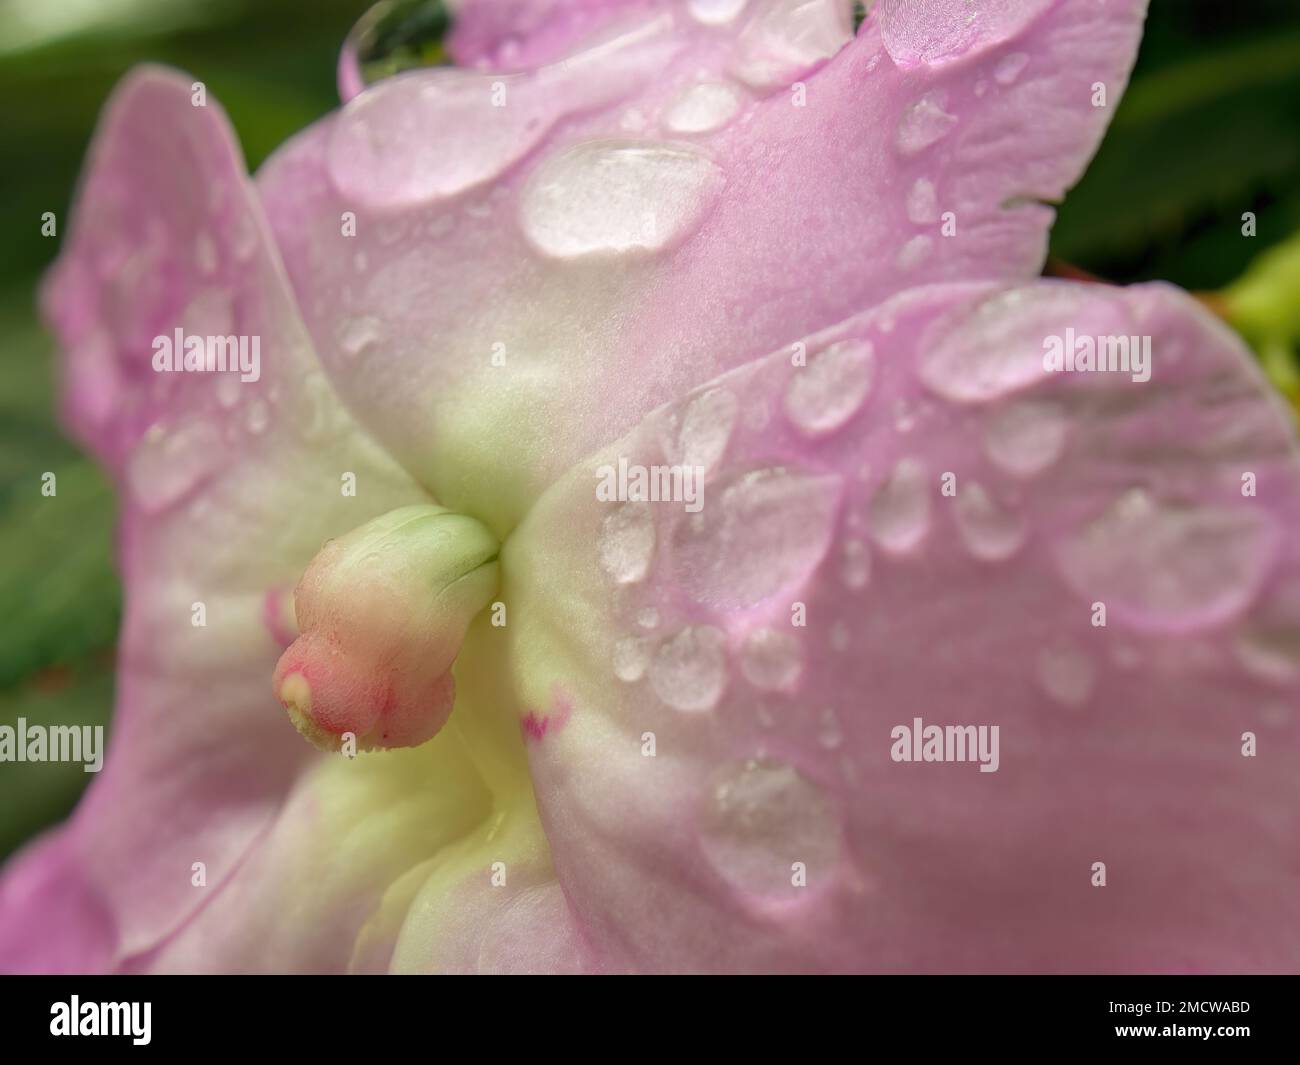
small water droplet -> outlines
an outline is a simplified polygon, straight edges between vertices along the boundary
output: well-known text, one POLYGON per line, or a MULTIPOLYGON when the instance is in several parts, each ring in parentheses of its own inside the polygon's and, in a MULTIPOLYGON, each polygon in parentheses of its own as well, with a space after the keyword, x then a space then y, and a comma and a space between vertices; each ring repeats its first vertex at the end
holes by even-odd
POLYGON ((1051 402, 1021 401, 1003 407, 994 413, 987 424, 984 439, 985 450, 991 460, 1008 473, 1022 477, 1031 477, 1045 470, 1057 462, 1063 452, 1067 429, 1065 413, 1059 405, 1051 402))
POLYGON ((622 681, 630 683, 638 681, 645 673, 650 660, 649 648, 643 638, 629 637, 620 640, 615 644, 613 656, 613 667, 615 675, 622 681))
POLYGON ((924 468, 916 459, 903 458, 897 463, 888 480, 879 488, 870 505, 869 526, 873 539, 883 549, 892 554, 906 553, 916 547, 929 530, 931 505, 929 488, 924 468))
POLYGON ((849 539, 844 542, 841 575, 845 586, 852 590, 860 590, 866 586, 870 578, 871 557, 867 545, 860 540, 849 539))
POLYGON ((201 231, 196 237, 194 253, 195 257, 195 264, 201 274, 205 277, 209 277, 216 273, 219 264, 218 251, 212 235, 206 231, 201 231))
POLYGON ((304 378, 301 391, 292 407, 292 419, 294 427, 304 442, 311 444, 318 443, 328 437, 331 431, 331 405, 333 397, 329 385, 319 373, 312 372, 304 378))
POLYGON ((806 475, 779 468, 749 472, 730 481, 701 512, 680 522, 674 536, 673 564, 678 582, 696 601, 724 609, 748 608, 804 581, 821 560, 828 548, 839 497, 840 478, 829 475, 806 475))
POLYGON ((933 248, 933 239, 926 235, 918 235, 911 238, 902 245, 896 257, 896 268, 900 271, 906 272, 915 269, 925 261, 931 253, 933 248))
POLYGON ((850 641, 850 634, 846 625, 842 621, 837 621, 832 624, 830 631, 830 642, 832 649, 838 652, 842 652, 848 648, 850 641))
POLYGON ((1237 657, 1243 666, 1253 675, 1267 682, 1287 685, 1300 676, 1300 580, 1294 579, 1271 590, 1262 604, 1253 613, 1239 632, 1236 642, 1237 657))
POLYGON ((1048 695, 1060 704, 1073 708, 1078 708, 1085 704, 1091 695, 1095 679, 1095 669, 1090 659, 1080 649, 1070 646, 1058 646, 1044 649, 1040 652, 1038 660, 1038 679, 1048 695))
POLYGON ((349 319, 340 327, 338 335, 340 346, 345 354, 354 358, 372 349, 383 339, 384 333, 382 322, 375 317, 367 315, 349 319))
POLYGON ((219 375, 216 384, 216 392, 218 403, 222 408, 228 410, 233 408, 238 404, 241 393, 241 383, 238 374, 225 372, 219 375))
POLYGON ((256 225, 248 210, 240 209, 232 221, 229 240, 231 251, 236 261, 242 263, 247 262, 256 252, 258 245, 258 234, 256 225))
POLYGON ((652 606, 647 606, 638 611, 636 618, 638 625, 647 630, 653 630, 660 624, 660 615, 658 610, 652 606))
POLYGON ((744 8, 748 0, 689 0, 688 9, 691 15, 699 22, 706 25, 722 25, 733 21, 744 8))
POLYGON ((654 553, 656 537, 653 515, 650 506, 643 502, 626 502, 611 511, 603 520, 598 542, 599 559, 602 567, 616 582, 625 584, 640 581, 647 575, 654 553))
POLYGON ((831 874, 838 862, 842 843, 840 820, 834 803, 819 786, 788 765, 765 758, 724 765, 711 778, 699 819, 701 849, 714 870, 735 889, 756 897, 794 897, 808 889, 793 886, 792 867, 795 862, 804 862, 810 885, 831 874))
POLYGON ((197 293, 181 313, 179 324, 187 336, 203 338, 232 335, 234 331, 234 307, 231 293, 221 288, 206 288, 197 293))
POLYGON ((689 87, 682 92, 671 105, 667 113, 666 124, 669 130, 682 134, 713 132, 725 126, 737 113, 739 106, 739 95, 729 86, 717 83, 701 83, 689 87))
POLYGON ((1016 81, 1029 62, 1029 56, 1021 52, 1015 52, 1008 55, 999 60, 994 69, 994 79, 1001 85, 1010 85, 1016 81))
POLYGON ((649 679, 656 694, 665 704, 675 709, 694 712, 711 710, 720 700, 726 684, 725 638, 719 630, 710 626, 685 627, 675 637, 661 645, 649 667, 649 679))
POLYGON ((1249 605, 1272 564, 1278 544, 1278 530, 1259 508, 1217 506, 1157 499, 1145 490, 1137 487, 1118 497, 1104 512, 1063 540, 1057 555, 1066 581, 1087 601, 1105 601, 1111 615, 1144 630, 1183 631, 1219 623, 1249 605))
POLYGON ((908 219, 915 224, 931 224, 939 218, 935 185, 928 179, 923 177, 916 180, 909 191, 906 201, 906 211, 908 219))
POLYGON ((681 241, 699 225, 724 181, 716 164, 694 149, 650 143, 608 141, 583 143, 546 158, 533 173, 521 196, 521 227, 538 251, 555 258, 570 259, 589 255, 657 251, 681 241))
POLYGON ((975 482, 966 482, 960 486, 954 505, 955 518, 960 535, 970 553, 977 558, 988 561, 1002 561, 1014 555, 1023 544, 1026 536, 1026 527, 1022 517, 1007 510, 995 502, 981 485, 975 482))
POLYGON ((863 339, 836 343, 813 355, 804 366, 793 370, 784 398, 784 409, 791 422, 807 435, 815 437, 835 431, 845 425, 860 409, 869 391, 874 371, 874 353, 871 344, 863 339))
POLYGON ((945 99, 941 91, 927 94, 907 108, 900 121, 896 132, 895 143, 900 155, 911 156, 920 153, 948 135, 957 123, 957 117, 944 110, 945 99))
POLYGON ((126 477, 133 499, 147 513, 159 513, 183 500, 213 475, 227 458, 228 450, 223 448, 219 431, 208 421, 199 419, 187 421, 171 429, 155 426, 146 432, 131 454, 127 462, 126 477))
POLYGON ((742 647, 740 658, 741 672, 751 685, 761 690, 789 690, 797 681, 802 670, 802 652, 798 639, 789 631, 768 627, 755 630, 747 637, 742 647))
POLYGON ((818 742, 820 746, 829 751, 837 750, 843 743, 843 734, 837 714, 833 708, 828 707, 821 712, 817 734, 818 742))
POLYGON ((270 413, 267 405, 261 398, 254 398, 249 404, 245 412, 245 425, 249 432, 255 435, 261 434, 266 428, 269 423, 270 413))

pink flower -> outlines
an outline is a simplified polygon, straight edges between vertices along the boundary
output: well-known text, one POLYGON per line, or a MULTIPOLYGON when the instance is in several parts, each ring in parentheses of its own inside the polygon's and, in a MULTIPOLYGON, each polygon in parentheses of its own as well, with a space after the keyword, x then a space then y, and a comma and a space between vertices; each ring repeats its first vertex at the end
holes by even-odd
POLYGON ((879 0, 855 37, 849 4, 824 0, 465 1, 451 42, 462 68, 410 72, 375 84, 287 144, 250 183, 221 110, 174 71, 140 69, 115 92, 93 145, 73 231, 44 294, 64 349, 66 420, 121 481, 126 612, 108 763, 70 822, 16 858, 0 888, 0 963, 7 969, 156 971, 1293 970, 1298 963, 1296 708, 1300 691, 1300 470, 1293 427, 1240 342, 1182 293, 1160 284, 1124 289, 1038 280, 1055 202, 1079 176, 1120 96, 1139 39, 1143 0, 988 2, 879 0), (259 337, 258 377, 155 371, 150 343, 180 327, 186 335, 259 337), (354 758, 312 751, 289 722, 322 747, 390 748, 354 758), (1123 372, 1089 372, 1081 352, 1119 359, 1123 372))

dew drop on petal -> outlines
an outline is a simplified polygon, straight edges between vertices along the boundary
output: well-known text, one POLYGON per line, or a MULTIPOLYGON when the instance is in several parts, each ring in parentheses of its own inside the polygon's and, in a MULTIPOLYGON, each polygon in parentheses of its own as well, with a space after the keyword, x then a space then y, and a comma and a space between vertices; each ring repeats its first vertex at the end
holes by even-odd
POLYGON ((1015 82, 1029 62, 1029 56, 1022 52, 1014 52, 1000 59, 994 69, 994 79, 1001 85, 1009 85, 1015 82))
POLYGON ((735 115, 739 107, 739 98, 735 90, 726 85, 715 83, 702 83, 687 87, 670 106, 666 119, 666 126, 673 132, 683 134, 713 132, 725 126, 735 115))
POLYGON ((860 590, 866 586, 870 578, 871 558, 869 549, 865 543, 856 539, 847 539, 843 546, 843 557, 841 569, 841 576, 845 586, 851 590, 860 590))
POLYGON ((925 235, 918 235, 911 238, 902 245, 896 257, 896 268, 900 271, 905 272, 913 270, 923 263, 929 256, 933 248, 933 239, 925 235))
POLYGON ((374 347, 384 336, 383 326, 379 319, 372 316, 365 315, 349 319, 340 327, 338 335, 339 344, 343 352, 350 357, 356 357, 374 347))
POLYGON ((1064 448, 1067 425, 1064 410, 1057 403, 1024 400, 1010 404, 996 411, 990 418, 985 430, 984 444, 986 455, 1005 472, 1021 477, 1031 477, 1052 466, 1060 457, 1064 448))
POLYGON ((218 377, 216 384, 216 394, 219 406, 228 411, 238 405, 241 393, 241 382, 238 374, 229 372, 222 372, 218 377))
POLYGON ((789 85, 834 55, 854 37, 850 6, 840 0, 767 0, 762 9, 744 28, 737 39, 734 72, 739 79, 756 88, 770 89, 789 85))
POLYGON ((789 689, 797 680, 802 670, 802 652, 799 641, 792 632, 777 628, 764 627, 750 633, 741 647, 740 666, 742 674, 754 688, 771 691, 789 689))
POLYGON ((213 475, 227 458, 228 450, 222 446, 221 435, 214 425, 205 420, 190 420, 171 429, 155 426, 146 432, 130 455, 126 469, 126 479, 133 499, 146 513, 158 513, 181 501, 213 475))
POLYGON ((589 255, 661 250, 684 239, 700 223, 722 185, 721 171, 706 155, 688 147, 615 141, 582 143, 548 158, 534 171, 521 196, 521 226, 526 236, 541 253, 555 258, 570 259, 589 255))
POLYGON ((643 502, 635 501, 621 504, 604 517, 598 541, 598 549, 601 566, 617 583, 631 583, 642 580, 648 572, 655 548, 656 536, 653 516, 650 506, 643 502))
POLYGON ((909 220, 915 224, 928 224, 937 221, 939 216, 935 185, 928 179, 923 177, 917 179, 910 188, 906 201, 906 213, 909 220))
POLYGON ((896 149, 904 156, 911 156, 920 153, 948 135, 958 121, 957 117, 944 110, 944 99, 940 93, 929 93, 910 105, 905 111, 898 125, 895 138, 896 149))
POLYGON ((1273 562, 1280 536, 1273 522, 1257 508, 1220 506, 1158 499, 1143 488, 1134 488, 1121 495, 1102 513, 1070 534, 1058 547, 1057 557, 1067 583, 1086 600, 1105 602, 1111 614, 1143 630, 1185 631, 1218 623, 1242 610, 1253 600, 1273 562))
POLYGON ((999 505, 979 483, 967 482, 960 486, 953 504, 956 523, 963 542, 974 557, 988 561, 1002 561, 1014 555, 1023 544, 1026 536, 1026 524, 1021 516, 999 505))
POLYGON ((706 473, 713 468, 724 455, 739 414, 739 402, 735 394, 725 388, 713 388, 693 398, 686 408, 678 434, 676 454, 677 461, 686 466, 703 468, 706 473))
POLYGON ((843 742, 843 732, 837 714, 833 708, 828 707, 821 712, 818 723, 817 738, 819 745, 825 749, 833 751, 839 748, 843 742))
POLYGON ((209 277, 216 273, 219 264, 218 251, 214 239, 211 234, 206 231, 201 231, 196 238, 195 245, 195 264, 202 276, 209 277))
POLYGON ((747 0, 688 0, 688 12, 699 22, 706 25, 722 25, 733 21, 745 7, 747 0))
POLYGON ((870 505, 868 520, 871 536, 881 548, 892 554, 906 553, 920 543, 929 529, 931 508, 930 489, 924 468, 916 459, 903 458, 897 463, 888 480, 879 488, 870 505))
POLYGON ((628 637, 619 640, 614 646, 613 657, 613 667, 615 675, 621 680, 630 683, 637 681, 644 675, 650 660, 649 650, 644 639, 635 637, 628 637))
POLYGON ((791 422, 807 435, 815 437, 835 431, 845 425, 860 409, 870 389, 874 370, 874 354, 871 344, 863 339, 836 343, 810 357, 806 365, 795 369, 791 376, 784 399, 784 409, 791 422))
POLYGON ((657 627, 660 622, 660 617, 659 612, 654 606, 647 606, 638 611, 636 617, 637 624, 644 629, 651 630, 657 627))
POLYGON ((1039 682, 1046 693, 1055 701, 1065 706, 1076 708, 1086 703, 1092 692, 1095 680, 1095 667, 1085 653, 1073 646, 1058 646, 1046 648, 1040 652, 1037 665, 1039 682))
POLYGON ((1264 681, 1286 685, 1300 677, 1300 580, 1294 579, 1271 590, 1263 602, 1245 622, 1238 634, 1235 647, 1238 659, 1251 674, 1264 681))
POLYGON ((666 705, 678 710, 696 712, 710 710, 719 702, 726 685, 725 637, 719 630, 710 626, 685 627, 675 636, 661 645, 649 666, 649 680, 656 694, 666 705))
POLYGON ((267 428, 270 418, 270 413, 267 404, 261 398, 254 398, 249 404, 245 411, 245 426, 249 432, 255 435, 259 435, 267 428))
POLYGON ((735 889, 759 898, 794 897, 806 889, 792 886, 792 866, 799 861, 806 867, 809 885, 831 873, 839 861, 842 833, 836 805, 822 788, 790 766, 764 757, 724 766, 710 778, 699 817, 700 845, 712 868, 735 889))
POLYGON ((840 492, 839 476, 801 474, 780 467, 749 472, 716 489, 712 500, 701 512, 682 519, 674 534, 673 564, 677 581, 697 602, 723 609, 747 608, 805 581, 824 556, 829 545, 840 492))

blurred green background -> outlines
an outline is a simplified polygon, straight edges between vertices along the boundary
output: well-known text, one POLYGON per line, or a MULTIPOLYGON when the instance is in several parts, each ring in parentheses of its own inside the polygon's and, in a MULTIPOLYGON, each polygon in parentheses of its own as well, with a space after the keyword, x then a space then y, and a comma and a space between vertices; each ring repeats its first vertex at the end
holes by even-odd
MULTIPOLYGON (((57 251, 57 240, 41 236, 41 214, 53 210, 64 232, 72 190, 101 105, 117 78, 138 61, 161 61, 191 71, 228 110, 254 168, 284 139, 336 105, 335 66, 340 43, 367 5, 364 0, 0 0, 0 169, 5 194, 0 198, 0 382, 0 722, 107 723, 113 688, 112 648, 120 611, 120 591, 112 565, 114 505, 109 486, 94 466, 62 435, 54 419, 51 346, 34 313, 34 285, 57 251), (58 474, 57 504, 40 496, 41 473, 58 474)), ((1296 396, 1296 343, 1300 322, 1300 0, 1154 0, 1135 76, 1097 159, 1061 210, 1052 243, 1053 260, 1115 282, 1163 278, 1200 292, 1244 332, 1281 388, 1296 396), (1243 238, 1240 217, 1247 210, 1257 215, 1258 236, 1243 238)), ((0 857, 40 828, 66 815, 89 778, 78 765, 0 764, 0 857)))

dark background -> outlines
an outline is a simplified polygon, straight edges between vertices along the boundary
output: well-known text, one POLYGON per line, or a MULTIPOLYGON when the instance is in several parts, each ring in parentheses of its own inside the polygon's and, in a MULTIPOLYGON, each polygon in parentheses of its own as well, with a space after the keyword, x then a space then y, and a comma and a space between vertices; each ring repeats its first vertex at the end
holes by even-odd
MULTIPOLYGON (((113 643, 120 611, 120 589, 112 567, 113 497, 104 477, 61 433, 54 420, 51 346, 34 313, 34 285, 57 251, 57 240, 41 237, 41 213, 55 211, 63 231, 76 178, 101 105, 119 76, 139 61, 160 61, 191 71, 229 112, 253 169, 282 141, 336 105, 335 70, 340 43, 367 5, 362 0, 0 0, 0 345, 0 724, 27 719, 106 725, 112 698, 113 643), (57 473, 60 507, 50 507, 39 492, 42 471, 57 473)), ((1245 333, 1280 386, 1293 389, 1300 309, 1300 0, 1154 0, 1135 75, 1096 160, 1061 209, 1051 254, 1069 266, 1120 283, 1160 278, 1203 293, 1245 333), (1257 213, 1258 237, 1242 238, 1243 211, 1257 213)), ((0 765, 0 857, 71 808, 89 777, 79 764, 0 765)))

